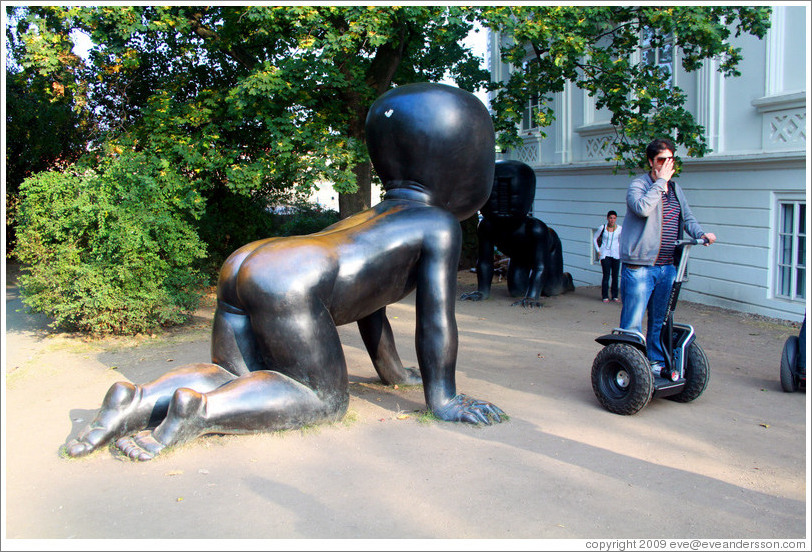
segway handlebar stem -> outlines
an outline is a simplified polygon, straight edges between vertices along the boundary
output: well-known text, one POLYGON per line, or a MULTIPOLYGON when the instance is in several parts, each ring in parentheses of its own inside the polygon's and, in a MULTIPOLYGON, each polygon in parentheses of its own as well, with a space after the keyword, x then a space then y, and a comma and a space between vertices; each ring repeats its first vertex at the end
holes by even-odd
POLYGON ((688 258, 688 251, 692 245, 703 245, 709 242, 704 238, 698 238, 696 239, 684 239, 675 241, 674 245, 676 250, 683 249, 678 266, 675 282, 682 282, 686 280, 686 274, 688 258))

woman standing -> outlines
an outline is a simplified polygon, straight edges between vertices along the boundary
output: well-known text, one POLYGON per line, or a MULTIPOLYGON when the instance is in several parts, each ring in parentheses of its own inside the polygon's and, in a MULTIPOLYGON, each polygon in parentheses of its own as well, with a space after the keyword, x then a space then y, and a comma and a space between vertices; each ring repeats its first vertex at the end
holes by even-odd
POLYGON ((602 302, 609 302, 609 294, 610 290, 609 281, 611 274, 611 299, 619 303, 618 290, 618 277, 620 269, 619 240, 622 228, 617 222, 617 213, 611 209, 607 214, 607 222, 599 228, 593 237, 593 244, 599 256, 603 274, 601 288, 602 302))

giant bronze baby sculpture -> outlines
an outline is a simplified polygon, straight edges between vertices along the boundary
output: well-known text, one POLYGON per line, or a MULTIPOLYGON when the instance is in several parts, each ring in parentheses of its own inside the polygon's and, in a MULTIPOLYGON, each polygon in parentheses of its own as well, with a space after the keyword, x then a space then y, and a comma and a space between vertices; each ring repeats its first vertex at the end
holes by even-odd
POLYGON ((541 221, 529 215, 535 195, 536 179, 533 169, 526 164, 518 161, 500 161, 495 164, 494 182, 490 198, 480 211, 482 218, 477 227, 478 257, 476 269, 478 286, 477 291, 462 294, 460 299, 478 301, 489 298, 494 269, 494 246, 509 257, 507 276, 508 290, 511 296, 523 298, 513 304, 528 307, 540 306, 539 295, 552 296, 574 290, 571 275, 563 271, 563 256, 560 239, 554 230, 541 221))
POLYGON ((366 122, 368 151, 387 193, 381 203, 312 235, 265 239, 241 247, 226 260, 220 272, 212 334, 211 362, 183 366, 141 386, 121 381, 111 387, 93 421, 65 446, 69 456, 80 457, 110 442, 133 460, 150 460, 167 448, 209 433, 237 434, 280 430, 342 418, 349 403, 347 367, 336 326, 356 322, 377 373, 385 383, 423 383, 427 407, 441 420, 489 424, 502 421, 505 415, 497 406, 456 393, 455 379, 458 339, 455 316, 456 274, 461 241, 460 221, 470 216, 487 200, 491 189, 494 163, 494 133, 489 112, 474 95, 448 85, 414 84, 391 89, 372 104, 366 122), (416 295, 416 349, 420 374, 404 368, 397 353, 385 308, 414 291, 416 295))

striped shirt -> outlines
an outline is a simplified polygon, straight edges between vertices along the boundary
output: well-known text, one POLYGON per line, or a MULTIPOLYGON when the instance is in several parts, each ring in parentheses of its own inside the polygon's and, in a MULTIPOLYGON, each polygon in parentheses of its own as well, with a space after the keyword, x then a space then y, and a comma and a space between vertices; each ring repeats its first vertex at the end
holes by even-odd
POLYGON ((661 239, 659 253, 654 265, 662 265, 673 264, 674 260, 674 242, 678 239, 679 231, 680 207, 673 186, 668 186, 668 192, 662 195, 662 203, 663 215, 661 239))

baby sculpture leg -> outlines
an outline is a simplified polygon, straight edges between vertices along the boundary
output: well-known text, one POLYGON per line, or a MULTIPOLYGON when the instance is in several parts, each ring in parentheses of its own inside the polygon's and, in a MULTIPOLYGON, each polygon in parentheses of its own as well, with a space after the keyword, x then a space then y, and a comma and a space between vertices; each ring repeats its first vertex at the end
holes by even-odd
POLYGON ((145 428, 165 416, 174 392, 180 387, 192 389, 202 392, 211 391, 236 377, 219 366, 201 363, 183 366, 160 377, 152 382, 139 386, 128 382, 118 382, 111 387, 103 400, 102 405, 92 421, 86 426, 78 436, 66 445, 66 453, 72 457, 84 456, 120 437, 145 428))
MULTIPOLYGON (((145 431, 118 440, 115 446, 134 460, 150 460, 166 448, 184 443, 201 435, 215 433, 238 434, 289 429, 313 423, 337 420, 345 413, 349 400, 347 372, 342 348, 334 321, 316 292, 303 286, 302 282, 313 281, 304 269, 297 272, 278 266, 295 259, 299 250, 291 248, 285 255, 278 255, 278 249, 287 247, 287 243, 279 241, 243 263, 231 278, 226 271, 217 294, 226 299, 232 290, 246 301, 246 309, 241 316, 237 307, 230 307, 221 300, 216 318, 213 357, 236 367, 247 359, 234 351, 247 351, 262 358, 262 366, 248 365, 248 372, 209 392, 202 393, 192 389, 181 388, 174 392, 164 420, 153 431, 145 431)), ((318 257, 317 253, 306 250, 297 266, 306 267, 304 257, 318 257)))
POLYGON ((392 330, 385 313, 385 307, 371 315, 360 320, 357 323, 362 339, 373 363, 375 369, 384 384, 418 385, 422 383, 422 379, 418 370, 414 368, 407 368, 403 366, 396 349, 392 330))

